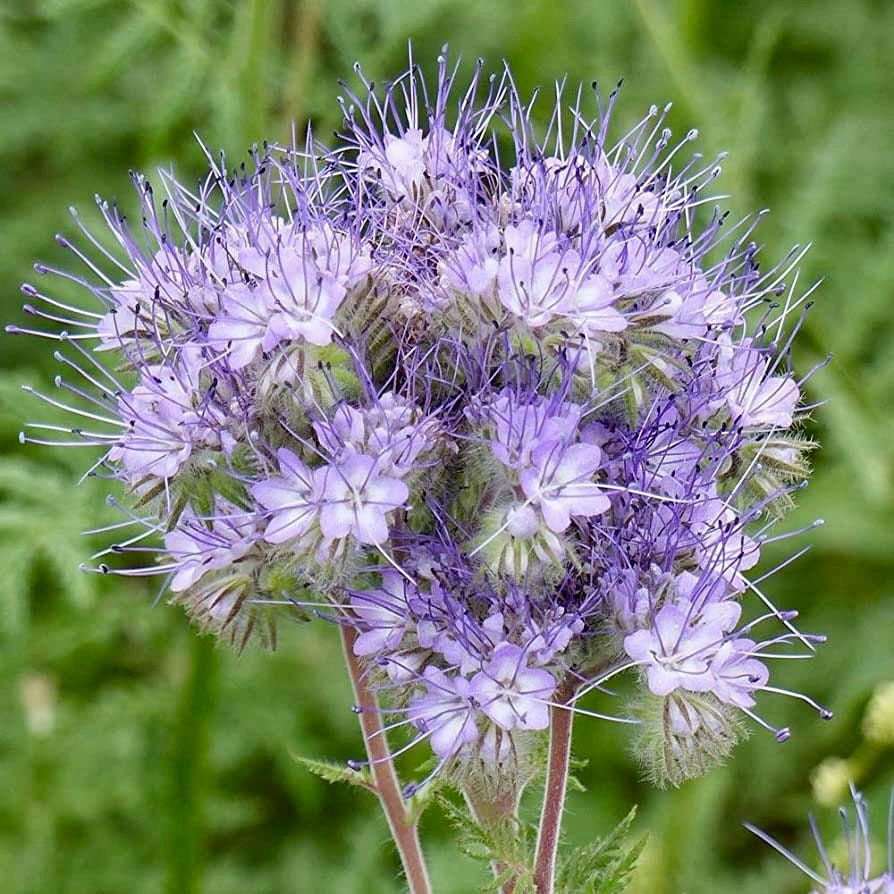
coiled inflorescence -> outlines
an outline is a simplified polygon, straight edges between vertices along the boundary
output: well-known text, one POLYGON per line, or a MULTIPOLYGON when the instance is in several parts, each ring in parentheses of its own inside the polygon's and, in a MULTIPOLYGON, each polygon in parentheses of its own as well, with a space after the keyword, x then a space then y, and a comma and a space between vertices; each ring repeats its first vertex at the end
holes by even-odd
MULTIPOLYGON (((99 448, 89 474, 116 476, 132 495, 114 554, 157 554, 157 562, 98 567, 109 574, 164 574, 166 586, 204 628, 242 645, 253 632, 272 640, 277 613, 323 614, 355 629, 354 648, 396 719, 431 744, 440 770, 480 765, 515 773, 557 701, 582 714, 581 698, 629 670, 642 692, 617 719, 640 725, 638 753, 658 780, 676 783, 725 755, 748 717, 786 738, 755 713, 757 695, 771 691, 767 658, 808 656, 821 638, 802 634, 764 595, 753 572, 771 532, 808 474, 809 441, 799 433, 804 383, 790 369, 789 347, 808 297, 796 292, 798 251, 761 272, 751 218, 731 226, 707 193, 720 168, 697 157, 677 163, 695 132, 674 144, 657 107, 616 143, 607 134, 617 91, 588 119, 580 90, 569 104, 561 87, 544 133, 535 128, 533 103, 521 100, 508 70, 487 80, 479 67, 464 90, 441 58, 436 85, 428 86, 415 67, 377 91, 357 69, 362 94, 345 93, 343 135, 338 147, 266 147, 236 171, 209 155, 210 171, 194 190, 161 172, 160 190, 136 175, 142 218, 133 226, 114 205, 98 204, 113 239, 98 239, 77 219, 96 261, 63 238, 84 266, 78 275, 38 266, 38 272, 84 287, 97 301, 89 312, 27 284, 28 312, 63 326, 65 332, 24 330, 60 340, 64 399, 40 395, 83 419, 57 442, 99 448), (764 604, 744 621, 742 597, 751 592, 764 604)), ((26 442, 58 443, 29 429, 26 442)))

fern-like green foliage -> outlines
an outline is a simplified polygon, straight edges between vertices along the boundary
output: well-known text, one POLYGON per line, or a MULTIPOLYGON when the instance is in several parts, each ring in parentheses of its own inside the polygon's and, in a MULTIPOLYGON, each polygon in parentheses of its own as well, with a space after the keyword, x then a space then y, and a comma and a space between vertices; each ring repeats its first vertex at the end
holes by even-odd
POLYGON ((508 818, 496 822, 479 825, 467 809, 458 806, 446 797, 441 797, 440 804, 455 832, 458 847, 463 854, 487 867, 492 871, 492 878, 482 884, 481 891, 500 891, 506 882, 514 879, 516 894, 534 894, 532 866, 536 830, 530 825, 519 820, 508 818))
POLYGON ((560 858, 557 870, 557 891, 563 894, 620 894, 627 890, 628 883, 647 841, 646 835, 630 842, 633 825, 637 811, 634 807, 621 823, 607 835, 585 846, 564 854, 560 850, 560 858))
POLYGON ((342 783, 375 791, 371 775, 367 769, 354 770, 346 766, 330 761, 307 758, 296 754, 292 754, 293 760, 318 777, 329 783, 342 783))
MULTIPOLYGON (((92 611, 100 585, 99 579, 81 572, 79 568, 103 540, 84 536, 84 532, 121 519, 104 502, 108 488, 93 480, 85 480, 79 488, 75 485, 88 457, 80 451, 81 464, 63 452, 48 462, 32 448, 0 457, 0 569, 0 631, 11 639, 20 641, 26 635, 28 624, 28 584, 46 586, 51 580, 53 589, 81 611, 92 611)), ((23 405, 33 403, 21 390, 23 377, 8 375, 0 376, 0 436, 6 444, 16 443, 23 405)), ((41 413, 41 407, 28 407, 41 413)))
MULTIPOLYGON (((477 824, 469 813, 447 798, 440 798, 440 804, 456 832, 459 846, 463 853, 490 868, 493 874, 491 880, 483 884, 482 891, 501 891, 506 883, 512 881, 516 894, 536 894, 532 869, 537 827, 517 819, 508 819, 485 825, 477 824)), ((580 848, 560 849, 556 873, 556 894, 623 894, 647 841, 645 836, 631 840, 636 811, 634 807, 612 832, 580 848)))

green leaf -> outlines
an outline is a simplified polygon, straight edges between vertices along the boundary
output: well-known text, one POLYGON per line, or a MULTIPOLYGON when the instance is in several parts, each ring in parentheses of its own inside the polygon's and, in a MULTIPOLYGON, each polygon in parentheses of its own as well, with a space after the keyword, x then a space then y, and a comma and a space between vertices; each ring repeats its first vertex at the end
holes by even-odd
POLYGON ((582 848, 578 848, 560 859, 557 875, 557 890, 563 894, 622 894, 627 884, 647 841, 647 836, 643 836, 632 845, 626 843, 636 815, 636 808, 633 808, 617 827, 607 835, 582 848))
POLYGON ((481 891, 498 891, 503 884, 510 879, 516 879, 515 894, 524 894, 534 890, 532 873, 534 828, 515 819, 507 818, 502 822, 479 826, 469 811, 460 807, 442 795, 438 801, 457 833, 457 844, 461 852, 473 859, 486 864, 489 868, 495 865, 503 867, 496 877, 481 891))
POLYGON ((292 758, 312 773, 329 783, 342 783, 365 788, 371 791, 375 790, 371 775, 367 768, 356 771, 346 766, 333 762, 309 758, 290 752, 292 758))

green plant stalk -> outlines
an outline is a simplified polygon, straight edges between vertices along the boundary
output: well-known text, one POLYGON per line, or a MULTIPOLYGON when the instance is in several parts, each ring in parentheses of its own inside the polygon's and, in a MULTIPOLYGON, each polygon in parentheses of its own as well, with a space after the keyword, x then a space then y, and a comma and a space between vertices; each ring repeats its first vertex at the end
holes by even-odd
POLYGON ((283 93, 282 112, 284 119, 279 126, 283 139, 288 139, 295 122, 306 120, 305 98, 310 78, 316 64, 317 50, 320 36, 323 0, 303 0, 296 15, 292 42, 294 61, 289 69, 289 73, 283 93))
MULTIPOLYGON (((476 797, 472 791, 465 789, 463 793, 470 812, 475 821, 480 827, 485 828, 504 822, 513 822, 517 820, 519 804, 523 791, 508 792, 502 797, 490 800, 476 797)), ((501 894, 515 894, 518 879, 514 877, 509 879, 501 885, 501 894)), ((492 871, 495 879, 503 875, 509 866, 495 860, 492 864, 492 871)))
POLYGON ((390 753, 385 732, 382 725, 377 697, 366 684, 363 669, 353 651, 357 631, 349 624, 340 624, 342 645, 356 703, 361 709, 358 716, 369 762, 375 791, 389 825, 390 831, 402 863, 410 894, 431 894, 431 885, 418 834, 418 821, 410 819, 390 753))
POLYGON ((171 755, 171 814, 168 827, 166 891, 172 894, 197 894, 201 889, 204 837, 204 783, 208 746, 210 717, 213 709, 218 663, 215 640, 211 637, 190 635, 189 666, 179 701, 171 755))

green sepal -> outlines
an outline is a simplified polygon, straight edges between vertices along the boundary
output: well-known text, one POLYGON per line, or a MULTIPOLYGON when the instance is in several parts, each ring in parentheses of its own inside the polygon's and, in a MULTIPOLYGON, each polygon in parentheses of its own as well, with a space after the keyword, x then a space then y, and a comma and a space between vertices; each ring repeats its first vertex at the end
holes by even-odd
POLYGON ((259 577, 258 584, 259 592, 271 598, 279 599, 292 602, 294 611, 291 619, 306 622, 311 620, 311 614, 298 602, 307 601, 311 591, 306 582, 297 575, 292 562, 276 560, 267 564, 262 571, 259 577))
POLYGON ((408 799, 406 807, 407 817, 407 822, 410 826, 418 823, 424 812, 438 800, 443 784, 440 777, 435 777, 408 799))
POLYGON ((532 868, 534 831, 532 827, 513 818, 503 818, 498 822, 479 825, 469 811, 461 808, 445 797, 440 797, 439 802, 448 819, 457 831, 457 844, 462 853, 474 860, 487 864, 490 869, 496 863, 506 868, 482 887, 481 891, 499 891, 504 884, 511 879, 515 879, 515 894, 534 894, 533 873, 532 868))
POLYGON ((181 484, 183 491, 186 495, 189 503, 198 518, 207 520, 215 515, 215 493, 212 475, 207 470, 190 476, 185 476, 181 484))
POLYGON ((256 476, 259 470, 257 456, 255 452, 249 444, 240 442, 235 445, 229 457, 230 466, 234 475, 252 478, 256 476))
POLYGON ((234 506, 249 511, 251 507, 247 489, 243 482, 234 477, 228 472, 221 469, 215 469, 208 475, 212 491, 234 506))
MULTIPOLYGON (((149 504, 155 499, 161 496, 165 491, 165 481, 159 481, 146 488, 139 496, 132 506, 136 509, 142 508, 149 504)), ((153 479, 145 479, 136 483, 134 490, 138 492, 140 487, 153 479)))

